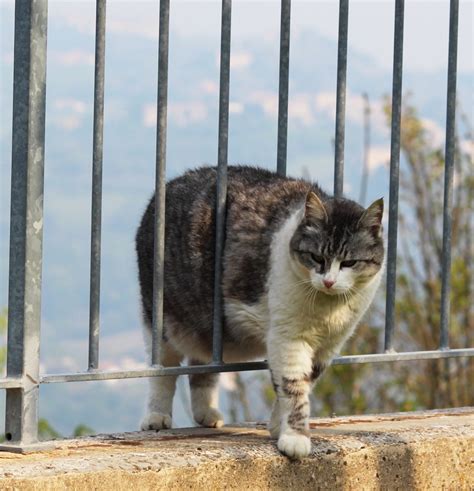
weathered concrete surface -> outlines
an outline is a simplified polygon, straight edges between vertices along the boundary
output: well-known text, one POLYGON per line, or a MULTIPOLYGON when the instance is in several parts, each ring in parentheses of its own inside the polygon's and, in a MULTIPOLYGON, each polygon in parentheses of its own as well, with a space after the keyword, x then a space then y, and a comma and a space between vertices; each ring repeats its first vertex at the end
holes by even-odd
POLYGON ((316 419, 312 421, 312 455, 300 462, 292 462, 280 455, 262 424, 229 427, 213 430, 199 428, 109 435, 58 442, 56 449, 22 455, 5 452, 0 453, 0 489, 41 490, 72 489, 83 490, 219 490, 223 489, 250 490, 393 490, 474 490, 474 407, 455 410, 346 418, 316 419))

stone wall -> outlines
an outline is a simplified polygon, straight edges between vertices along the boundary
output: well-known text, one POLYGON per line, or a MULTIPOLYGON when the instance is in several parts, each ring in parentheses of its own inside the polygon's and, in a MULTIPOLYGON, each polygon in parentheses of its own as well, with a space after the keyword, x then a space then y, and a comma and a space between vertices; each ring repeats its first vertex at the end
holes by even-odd
POLYGON ((216 430, 198 428, 106 435, 54 442, 56 447, 26 454, 0 452, 0 489, 51 490, 60 489, 95 490, 213 490, 384 490, 474 490, 474 407, 454 410, 311 420, 312 454, 301 462, 292 462, 278 453, 263 424, 228 426, 216 430))

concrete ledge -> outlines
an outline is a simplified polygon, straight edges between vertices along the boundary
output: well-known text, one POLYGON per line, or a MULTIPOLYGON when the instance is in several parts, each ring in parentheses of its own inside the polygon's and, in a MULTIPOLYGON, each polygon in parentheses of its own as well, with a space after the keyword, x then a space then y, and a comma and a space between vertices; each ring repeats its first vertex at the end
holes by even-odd
POLYGON ((281 490, 329 489, 334 490, 435 490, 439 489, 474 490, 474 407, 453 410, 311 420, 312 455, 300 462, 292 462, 280 455, 262 424, 229 426, 216 430, 198 428, 105 435, 57 442, 57 448, 23 455, 6 452, 0 453, 0 489, 43 490, 63 489, 106 490, 175 490, 192 489, 209 491, 222 489, 281 490))

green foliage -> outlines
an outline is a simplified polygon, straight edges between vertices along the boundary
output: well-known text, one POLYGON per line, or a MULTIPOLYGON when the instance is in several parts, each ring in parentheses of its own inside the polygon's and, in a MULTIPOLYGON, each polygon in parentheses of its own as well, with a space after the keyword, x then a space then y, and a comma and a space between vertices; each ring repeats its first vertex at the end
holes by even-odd
MULTIPOLYGON (((64 438, 59 432, 55 430, 51 424, 45 419, 41 418, 38 423, 38 436, 40 440, 48 440, 60 438, 64 438)), ((83 424, 78 424, 74 429, 72 436, 73 438, 80 437, 90 435, 95 433, 93 429, 87 425, 83 424)))
POLYGON ((7 328, 7 309, 6 307, 2 309, 0 313, 0 334, 2 334, 6 332, 7 328))
POLYGON ((95 433, 93 429, 90 427, 84 424, 80 424, 75 427, 73 434, 74 437, 78 437, 91 435, 95 433))
MULTIPOLYGON (((364 381, 371 370, 370 365, 362 364, 360 365, 336 365, 327 369, 318 381, 314 391, 316 404, 321 404, 317 411, 317 415, 328 416, 336 414, 361 414, 367 412, 370 403, 365 392, 364 381)), ((365 353, 375 352, 377 348, 379 329, 365 323, 359 327, 357 334, 346 342, 345 352, 350 353, 358 352, 365 353)))
POLYGON ((49 440, 53 439, 60 438, 61 436, 51 425, 46 419, 42 418, 40 418, 38 422, 38 436, 39 440, 49 440))
MULTIPOLYGON (((6 334, 7 330, 8 319, 7 310, 6 308, 3 308, 0 313, 0 336, 4 336, 6 334)), ((2 370, 6 363, 6 347, 3 343, 0 347, 0 368, 1 366, 2 370)))
MULTIPOLYGON (((401 147, 404 158, 404 165, 401 169, 401 178, 400 263, 397 281, 396 323, 399 336, 398 342, 401 350, 438 349, 440 334, 441 268, 442 256, 443 230, 444 149, 433 146, 431 139, 408 96, 405 101, 402 117, 401 147)), ((473 260, 472 238, 473 234, 472 214, 474 206, 474 196, 472 156, 462 152, 459 142, 459 131, 462 126, 466 133, 465 138, 472 141, 473 137, 469 122, 464 118, 457 127, 458 132, 454 164, 454 181, 452 219, 452 263, 451 268, 450 347, 473 346, 474 317, 472 308, 473 260)), ((403 368, 404 375, 397 385, 397 390, 405 395, 403 405, 408 401, 423 408, 428 408, 472 405, 474 401, 474 391, 466 391, 466 386, 474 386, 474 359, 452 359, 410 363, 410 370, 403 368)), ((388 116, 390 105, 387 99, 386 110, 388 116)))
POLYGON ((257 376, 260 382, 261 392, 261 396, 265 405, 269 408, 271 408, 276 398, 276 395, 269 377, 267 373, 259 373, 255 376, 257 376))

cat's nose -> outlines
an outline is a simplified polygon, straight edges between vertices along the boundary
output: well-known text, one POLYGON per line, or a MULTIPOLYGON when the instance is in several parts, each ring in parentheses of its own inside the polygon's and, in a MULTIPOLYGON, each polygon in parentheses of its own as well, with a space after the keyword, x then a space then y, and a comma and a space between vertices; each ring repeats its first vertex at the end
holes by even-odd
POLYGON ((323 283, 325 286, 325 287, 329 289, 330 288, 334 285, 335 281, 333 280, 325 279, 324 278, 323 283))

